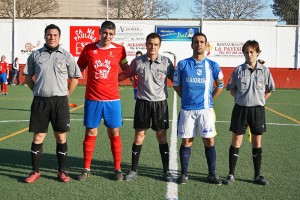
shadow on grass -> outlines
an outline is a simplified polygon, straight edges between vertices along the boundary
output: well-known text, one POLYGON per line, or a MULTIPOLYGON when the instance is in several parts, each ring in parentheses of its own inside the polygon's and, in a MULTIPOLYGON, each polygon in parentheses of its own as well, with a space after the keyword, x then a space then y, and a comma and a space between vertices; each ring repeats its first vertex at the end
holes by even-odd
MULTIPOLYGON (((32 170, 31 163, 31 158, 30 151, 24 151, 9 149, 4 149, 0 148, 0 175, 9 177, 16 180, 18 182, 23 182, 24 180, 32 170)), ((40 166, 40 171, 43 178, 58 180, 56 175, 58 166, 57 159, 55 154, 44 153, 42 156, 40 166)), ((95 159, 92 161, 91 172, 92 176, 97 176, 102 177, 109 180, 114 180, 114 164, 112 159, 111 161, 105 160, 99 160, 95 159)), ((162 176, 163 172, 162 168, 151 167, 143 165, 138 165, 138 176, 163 181, 162 176)), ((68 156, 67 161, 67 171, 69 175, 74 180, 81 171, 83 166, 83 158, 78 157, 68 156)), ((122 163, 122 169, 125 177, 125 172, 131 168, 131 164, 127 163, 122 163)), ((160 158, 157 159, 160 160, 160 158)))

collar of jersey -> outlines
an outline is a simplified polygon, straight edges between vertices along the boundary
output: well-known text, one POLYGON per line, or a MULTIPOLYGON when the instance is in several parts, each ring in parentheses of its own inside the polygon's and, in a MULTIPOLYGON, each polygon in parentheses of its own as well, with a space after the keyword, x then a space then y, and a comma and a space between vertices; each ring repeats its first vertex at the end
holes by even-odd
MULTIPOLYGON (((263 69, 263 65, 258 62, 257 61, 257 65, 256 69, 262 70, 263 69)), ((247 69, 251 68, 252 70, 252 67, 245 62, 243 67, 245 68, 243 69, 247 69)))
POLYGON ((97 42, 96 45, 99 49, 107 49, 116 48, 116 46, 115 46, 112 44, 111 44, 107 47, 101 47, 97 42))
MULTIPOLYGON (((157 63, 162 63, 162 57, 159 53, 156 59, 156 60, 153 61, 157 63)), ((150 62, 150 59, 147 55, 147 54, 142 55, 144 56, 144 61, 146 61, 150 62)))
POLYGON ((200 61, 198 61, 192 57, 190 58, 194 61, 195 65, 194 63, 195 68, 197 65, 198 62, 200 66, 201 65, 206 61, 206 57, 205 57, 200 61))
MULTIPOLYGON (((57 51, 61 53, 63 53, 63 47, 62 49, 61 45, 59 45, 57 50, 54 51, 58 52, 57 51)), ((49 48, 45 47, 45 44, 42 48, 42 51, 48 51, 48 49, 49 48)))

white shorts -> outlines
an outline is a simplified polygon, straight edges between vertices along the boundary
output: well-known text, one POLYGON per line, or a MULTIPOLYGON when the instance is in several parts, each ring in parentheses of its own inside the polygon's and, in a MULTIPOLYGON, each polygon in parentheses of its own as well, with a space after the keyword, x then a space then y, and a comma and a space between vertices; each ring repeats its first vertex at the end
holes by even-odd
POLYGON ((178 123, 178 137, 185 138, 194 138, 197 134, 198 133, 200 137, 207 138, 211 138, 216 136, 215 122, 216 120, 215 113, 213 108, 207 108, 209 109, 193 110, 185 110, 181 109, 179 116, 178 123))

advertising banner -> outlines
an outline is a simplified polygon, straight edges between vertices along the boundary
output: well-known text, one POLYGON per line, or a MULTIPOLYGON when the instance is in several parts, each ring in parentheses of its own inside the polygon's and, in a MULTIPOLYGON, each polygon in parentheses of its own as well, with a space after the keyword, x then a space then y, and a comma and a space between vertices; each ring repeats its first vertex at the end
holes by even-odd
POLYGON ((80 53, 81 53, 85 45, 89 44, 90 43, 95 42, 99 40, 99 31, 100 27, 98 26, 70 26, 70 53, 75 57, 79 57, 80 53))
POLYGON ((155 28, 157 33, 161 36, 163 41, 190 41, 192 37, 195 33, 200 32, 200 27, 187 27, 161 26, 156 26, 155 28))

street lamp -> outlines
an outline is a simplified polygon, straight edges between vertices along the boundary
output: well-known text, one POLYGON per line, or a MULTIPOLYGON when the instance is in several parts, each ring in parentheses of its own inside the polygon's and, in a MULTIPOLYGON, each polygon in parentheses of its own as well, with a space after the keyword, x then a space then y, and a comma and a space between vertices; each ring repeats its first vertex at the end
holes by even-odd
POLYGON ((11 57, 12 61, 12 63, 15 57, 15 17, 16 13, 15 15, 16 11, 16 0, 14 0, 13 3, 13 14, 12 29, 12 59, 11 57))
POLYGON ((202 11, 201 15, 200 28, 200 32, 203 32, 203 18, 204 14, 203 16, 204 8, 204 0, 202 0, 202 7, 201 8, 202 10, 201 13, 202 11))

